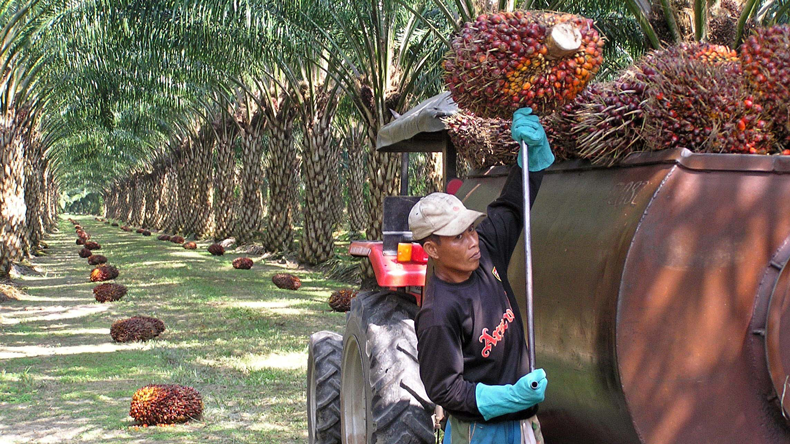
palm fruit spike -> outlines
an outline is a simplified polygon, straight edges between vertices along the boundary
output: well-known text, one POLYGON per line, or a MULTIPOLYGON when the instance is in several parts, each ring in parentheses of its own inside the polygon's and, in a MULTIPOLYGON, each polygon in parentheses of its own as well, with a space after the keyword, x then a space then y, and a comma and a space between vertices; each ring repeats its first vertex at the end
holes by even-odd
POLYGON ((515 110, 529 105, 537 115, 546 115, 571 100, 581 92, 599 69, 603 59, 602 54, 603 40, 594 28, 591 20, 576 15, 538 11, 514 11, 479 16, 476 21, 465 24, 460 34, 453 41, 451 50, 444 60, 445 80, 457 105, 481 117, 499 117, 510 120, 515 110))
POLYGON ((92 254, 92 255, 88 257, 88 264, 91 265, 97 265, 102 264, 107 262, 107 258, 105 256, 96 254, 92 254))
POLYGON ((759 29, 742 44, 741 61, 743 70, 749 89, 754 92, 756 101, 764 107, 769 116, 773 116, 772 125, 779 141, 786 148, 790 148, 790 25, 785 24, 759 29))
POLYGON ((89 241, 85 243, 85 248, 87 248, 89 250, 97 250, 101 249, 101 248, 100 244, 94 241, 89 241))
POLYGON ((201 394, 191 387, 171 384, 151 384, 138 389, 133 395, 130 408, 130 416, 141 424, 150 425, 182 423, 201 416, 203 409, 201 394))
POLYGON ((183 248, 187 249, 194 250, 197 248, 197 244, 195 242, 191 241, 183 244, 183 248))
POLYGON ((637 72, 636 79, 646 81, 645 124, 641 134, 649 149, 684 148, 697 152, 719 152, 765 154, 775 150, 773 138, 767 127, 768 118, 749 90, 745 87, 740 66, 737 62, 713 60, 697 57, 698 45, 677 45, 652 54, 636 66, 637 72))
POLYGON ((87 258, 91 256, 92 254, 91 250, 90 250, 86 248, 82 248, 79 252, 79 256, 82 258, 87 258))
POLYGON ((249 258, 245 257, 240 257, 233 260, 232 265, 234 269, 251 269, 253 265, 253 261, 249 258))
POLYGON ((124 285, 110 283, 103 283, 93 288, 93 293, 96 300, 100 303, 118 301, 127 293, 127 289, 124 285))
POLYGON ((110 280, 117 278, 119 274, 119 272, 117 268, 111 265, 105 264, 101 264, 92 270, 90 277, 90 282, 98 282, 110 280))
POLYGON ((459 112, 449 117, 442 119, 448 129, 448 134, 459 155, 468 162, 473 168, 478 169, 498 165, 503 165, 515 163, 519 146, 510 135, 511 120, 497 118, 481 118, 463 111, 459 112))
POLYGON ((123 342, 146 341, 156 337, 165 330, 165 324, 160 320, 152 317, 144 316, 135 316, 130 318, 116 321, 112 324, 110 332, 112 338, 117 342, 123 342))
POLYGON ((351 300, 357 296, 357 291, 349 289, 342 289, 332 293, 329 298, 328 301, 329 306, 335 311, 341 312, 345 312, 349 310, 351 304, 351 300))
POLYGON ((277 287, 281 289, 298 290, 301 286, 301 280, 297 277, 293 275, 285 273, 279 273, 272 276, 272 281, 277 287))
POLYGON ((208 250, 212 255, 219 256, 223 255, 225 251, 223 247, 219 244, 216 243, 211 245, 208 248, 208 250))

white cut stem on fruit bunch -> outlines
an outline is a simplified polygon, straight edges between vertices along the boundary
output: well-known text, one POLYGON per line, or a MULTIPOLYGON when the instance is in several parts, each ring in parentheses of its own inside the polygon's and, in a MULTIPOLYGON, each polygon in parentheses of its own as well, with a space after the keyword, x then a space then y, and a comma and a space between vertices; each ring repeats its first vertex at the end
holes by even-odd
POLYGON ((528 165, 528 149, 526 143, 522 140, 520 144, 522 156, 523 208, 524 244, 525 262, 525 283, 527 330, 529 368, 530 372, 535 371, 535 342, 533 308, 533 282, 532 265, 531 242, 530 203, 530 190, 528 165))
POLYGON ((582 38, 580 31, 576 26, 569 22, 565 22, 556 25, 549 31, 546 40, 546 44, 548 52, 548 57, 554 59, 560 59, 571 55, 577 52, 581 46, 582 38))

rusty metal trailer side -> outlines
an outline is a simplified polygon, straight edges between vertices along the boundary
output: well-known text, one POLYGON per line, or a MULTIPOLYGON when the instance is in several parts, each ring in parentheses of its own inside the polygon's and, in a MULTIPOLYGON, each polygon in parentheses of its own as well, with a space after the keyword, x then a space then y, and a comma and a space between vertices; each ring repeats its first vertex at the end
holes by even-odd
MULTIPOLYGON (((565 162, 549 169, 532 212, 537 364, 548 371, 550 385, 539 415, 548 443, 737 443, 764 444, 790 443, 790 411, 790 275, 790 204, 790 160, 782 157, 694 154, 682 149, 634 156, 617 168, 594 168, 583 162, 565 162)), ((495 168, 468 178, 458 194, 472 208, 483 209, 504 183, 502 168, 495 168)), ((523 248, 518 246, 511 261, 510 280, 517 292, 523 288, 523 248)))

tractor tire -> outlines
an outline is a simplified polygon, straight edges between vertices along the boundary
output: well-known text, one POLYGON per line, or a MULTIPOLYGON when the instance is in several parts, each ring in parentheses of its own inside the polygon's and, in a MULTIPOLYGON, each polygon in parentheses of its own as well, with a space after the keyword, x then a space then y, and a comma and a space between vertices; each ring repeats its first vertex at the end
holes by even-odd
POLYGON ((419 444, 435 442, 432 416, 435 405, 429 400, 419 375, 419 365, 417 359, 417 340, 414 328, 414 318, 418 310, 413 298, 407 294, 385 290, 361 293, 352 300, 351 309, 348 314, 343 346, 340 401, 342 437, 344 444, 419 444))
POLYGON ((337 444, 341 443, 340 434, 340 394, 342 346, 343 342, 342 336, 336 333, 327 331, 319 331, 310 336, 308 352, 307 385, 307 407, 309 444, 337 444))

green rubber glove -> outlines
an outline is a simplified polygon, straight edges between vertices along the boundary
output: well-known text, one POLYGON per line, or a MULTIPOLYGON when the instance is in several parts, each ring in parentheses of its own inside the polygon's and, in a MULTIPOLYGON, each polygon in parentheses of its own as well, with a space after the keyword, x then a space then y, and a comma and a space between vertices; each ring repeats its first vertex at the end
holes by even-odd
MULTIPOLYGON (((547 168, 554 162, 555 158, 552 152, 544 129, 540 123, 538 116, 534 115, 531 108, 526 107, 517 110, 513 115, 513 119, 511 127, 511 133, 514 140, 518 142, 524 141, 528 147, 528 171, 533 172, 540 171, 547 168)), ((523 168, 522 153, 520 149, 517 162, 519 166, 523 168)))
POLYGON ((537 369, 522 377, 514 385, 497 385, 493 386, 477 383, 475 390, 476 401, 478 409, 486 421, 496 417, 525 410, 545 400, 545 392, 547 385, 546 372, 542 369, 537 369), (536 388, 532 388, 533 382, 537 384, 536 388))

